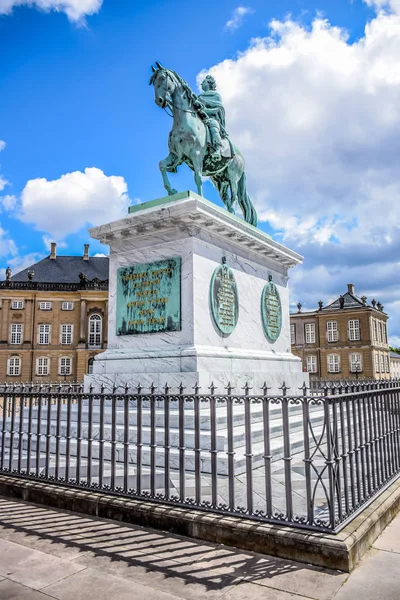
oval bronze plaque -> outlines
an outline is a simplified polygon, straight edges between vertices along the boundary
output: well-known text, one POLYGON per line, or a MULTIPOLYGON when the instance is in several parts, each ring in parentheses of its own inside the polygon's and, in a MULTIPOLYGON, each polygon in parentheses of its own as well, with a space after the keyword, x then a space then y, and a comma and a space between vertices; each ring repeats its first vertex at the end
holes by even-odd
POLYGON ((261 298, 261 312, 264 331, 269 341, 274 342, 279 338, 282 326, 282 309, 280 295, 276 285, 272 282, 272 278, 270 275, 269 281, 264 287, 261 298))
POLYGON ((221 333, 225 335, 230 335, 234 330, 238 321, 239 309, 239 304, 237 284, 232 270, 227 266, 223 259, 223 263, 215 269, 211 279, 210 292, 210 301, 212 314, 215 324, 221 333))

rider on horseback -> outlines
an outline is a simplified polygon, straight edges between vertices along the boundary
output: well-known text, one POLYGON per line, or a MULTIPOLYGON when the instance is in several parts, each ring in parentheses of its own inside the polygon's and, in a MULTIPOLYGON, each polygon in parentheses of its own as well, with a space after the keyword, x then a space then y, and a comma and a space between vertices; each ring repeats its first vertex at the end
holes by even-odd
POLYGON ((216 90, 216 81, 211 75, 207 75, 201 85, 203 92, 198 97, 198 113, 204 122, 208 129, 210 134, 211 150, 212 148, 211 159, 218 160, 221 158, 222 138, 227 138, 228 136, 225 130, 225 112, 220 94, 216 90))

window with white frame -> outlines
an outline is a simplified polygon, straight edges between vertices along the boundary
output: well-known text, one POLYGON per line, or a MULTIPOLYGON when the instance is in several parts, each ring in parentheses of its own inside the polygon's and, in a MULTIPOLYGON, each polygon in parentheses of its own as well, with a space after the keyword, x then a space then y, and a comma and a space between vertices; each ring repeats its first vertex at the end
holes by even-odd
POLYGON ((91 357, 88 361, 88 374, 93 374, 93 371, 94 357, 91 357))
POLYGON ((390 371, 390 368, 389 355, 387 354, 383 355, 385 356, 385 368, 387 373, 391 372, 390 371))
POLYGON ((38 376, 42 376, 49 375, 49 364, 50 362, 48 357, 38 357, 36 361, 36 373, 38 376))
POLYGON ((362 370, 362 357, 361 353, 351 353, 349 356, 349 360, 350 372, 355 373, 360 373, 362 370))
POLYGON ((327 341, 330 342, 337 342, 338 340, 338 325, 337 321, 328 321, 326 324, 327 337, 327 341))
POLYGON ((65 301, 63 303, 62 301, 61 308, 63 310, 73 310, 73 302, 69 302, 65 301))
POLYGON ((38 329, 38 343, 41 344, 50 344, 50 337, 51 325, 49 324, 39 324, 38 329))
POLYGON ((291 324, 290 327, 291 345, 295 345, 296 341, 295 328, 295 324, 291 324))
POLYGON ((60 334, 60 343, 63 344, 72 344, 73 338, 73 325, 71 324, 63 324, 61 325, 60 334))
POLYGON ((380 355, 380 372, 383 373, 385 372, 385 366, 384 355, 382 352, 380 355))
POLYGON ((52 306, 52 303, 47 301, 43 301, 39 302, 39 309, 42 310, 51 310, 52 306))
POLYGON ((316 373, 317 371, 317 357, 314 355, 308 355, 306 358, 306 364, 307 372, 312 373, 316 373))
POLYGON ((59 374, 62 375, 71 375, 72 369, 72 359, 69 357, 61 357, 59 360, 59 374))
POLYGON ((24 300, 12 300, 11 303, 11 308, 14 309, 23 309, 24 307, 24 300))
POLYGON ((327 356, 327 360, 328 372, 331 373, 336 373, 340 372, 340 355, 336 354, 330 354, 327 356))
POLYGON ((19 376, 21 372, 21 358, 17 356, 12 356, 8 359, 7 364, 7 374, 10 376, 19 376))
POLYGON ((360 321, 357 319, 352 319, 348 321, 348 330, 349 340, 352 341, 356 341, 361 339, 360 332, 360 321))
POLYGON ((315 343, 315 325, 316 324, 313 323, 309 324, 305 324, 305 342, 306 344, 310 344, 315 343))
POLYGON ((375 369, 376 373, 379 373, 380 371, 380 367, 379 354, 376 352, 374 355, 375 369))
POLYGON ((386 323, 383 323, 383 341, 386 345, 388 343, 387 334, 387 327, 386 323))
POLYGON ((10 343, 13 344, 21 344, 22 342, 23 325, 21 324, 11 324, 10 329, 10 343))
POLYGON ((376 318, 372 320, 373 328, 373 339, 376 343, 378 341, 377 326, 376 318))
POLYGON ((383 333, 382 322, 380 321, 378 322, 378 326, 379 342, 383 343, 383 333))
POLYGON ((102 343, 102 319, 100 315, 96 314, 92 314, 89 318, 89 322, 88 343, 89 347, 94 348, 100 348, 102 343))

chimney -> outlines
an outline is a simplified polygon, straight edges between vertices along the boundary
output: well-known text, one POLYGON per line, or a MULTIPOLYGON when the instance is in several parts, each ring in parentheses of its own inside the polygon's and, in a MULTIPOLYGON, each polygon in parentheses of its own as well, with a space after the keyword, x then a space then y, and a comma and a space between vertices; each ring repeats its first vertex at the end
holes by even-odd
POLYGON ((84 244, 84 249, 83 260, 88 261, 89 259, 89 244, 84 244))
POLYGON ((347 284, 348 289, 348 293, 354 295, 355 293, 354 284, 348 283, 350 284, 347 284))
POLYGON ((56 260, 56 250, 57 244, 54 242, 51 243, 51 248, 50 259, 54 260, 55 258, 56 260))

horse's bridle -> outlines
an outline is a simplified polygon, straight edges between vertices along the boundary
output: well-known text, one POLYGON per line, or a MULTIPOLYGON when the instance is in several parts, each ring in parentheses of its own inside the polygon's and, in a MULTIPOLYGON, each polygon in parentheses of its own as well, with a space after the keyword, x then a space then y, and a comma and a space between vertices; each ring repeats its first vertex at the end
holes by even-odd
MULTIPOLYGON (((182 109, 173 104, 173 102, 165 97, 165 106, 161 108, 166 112, 167 115, 173 118, 173 114, 171 112, 171 114, 167 112, 167 107, 169 108, 173 107, 182 112, 189 113, 193 115, 197 115, 197 112, 195 111, 190 110, 182 109)), ((164 72, 165 70, 166 76, 166 82, 168 82, 168 78, 170 78, 170 75, 168 69, 163 69, 164 72)), ((166 97, 168 92, 166 87, 166 97)))

